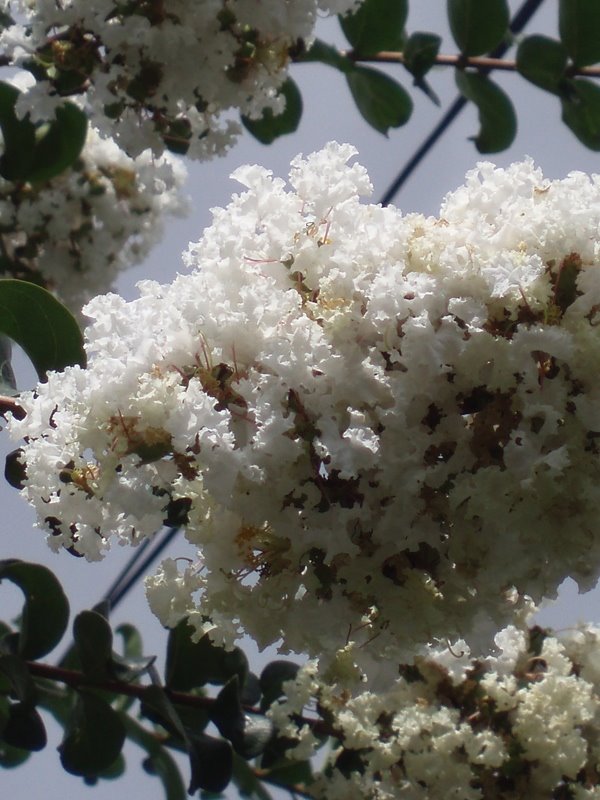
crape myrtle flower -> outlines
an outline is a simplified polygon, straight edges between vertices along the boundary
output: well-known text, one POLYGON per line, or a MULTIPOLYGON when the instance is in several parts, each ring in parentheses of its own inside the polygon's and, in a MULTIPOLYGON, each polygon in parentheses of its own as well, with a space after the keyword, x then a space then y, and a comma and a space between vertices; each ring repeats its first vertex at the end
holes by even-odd
POLYGON ((600 425, 600 181, 579 173, 551 182, 528 160, 502 170, 484 162, 468 175, 464 186, 446 197, 437 219, 361 202, 372 189, 364 167, 347 164, 356 150, 331 142, 321 151, 293 160, 288 184, 261 167, 245 166, 234 174, 246 189, 213 215, 213 223, 183 256, 189 271, 167 286, 143 281, 139 298, 129 303, 114 295, 95 298, 86 306, 88 369, 71 368, 20 397, 27 416, 11 425, 13 437, 27 437, 22 456, 28 473, 24 490, 53 548, 65 547, 92 560, 101 558, 113 542, 136 544, 165 523, 182 525, 193 548, 146 580, 150 606, 169 626, 186 614, 199 631, 228 646, 246 632, 262 647, 272 644, 336 663, 341 657, 368 678, 386 665, 407 663, 426 642, 464 639, 474 653, 488 645, 498 628, 522 615, 571 576, 585 591, 599 575, 600 425))
POLYGON ((204 160, 223 153, 232 145, 240 131, 235 112, 257 119, 268 109, 277 114, 283 111, 286 97, 279 91, 287 77, 290 59, 311 44, 318 11, 336 15, 356 8, 358 0, 147 0, 128 3, 104 0, 6 0, 3 5, 18 21, 0 34, 0 47, 14 65, 30 69, 38 81, 20 98, 17 108, 22 113, 46 113, 65 95, 80 94, 95 125, 134 157, 149 147, 158 155, 166 148, 204 160))
POLYGON ((597 732, 600 719, 600 628, 584 625, 556 636, 540 629, 521 630, 511 626, 497 634, 495 654, 481 659, 471 659, 466 651, 434 650, 401 669, 392 686, 383 691, 349 691, 344 683, 324 681, 314 662, 301 667, 295 679, 284 683, 285 696, 272 705, 269 714, 279 735, 290 744, 285 756, 301 761, 311 757, 324 742, 315 735, 314 721, 325 722, 337 740, 309 785, 310 797, 332 800, 390 800, 400 797, 410 800, 444 800, 450 796, 463 800, 572 798, 576 800, 597 800, 600 794, 597 766, 600 755, 597 732))

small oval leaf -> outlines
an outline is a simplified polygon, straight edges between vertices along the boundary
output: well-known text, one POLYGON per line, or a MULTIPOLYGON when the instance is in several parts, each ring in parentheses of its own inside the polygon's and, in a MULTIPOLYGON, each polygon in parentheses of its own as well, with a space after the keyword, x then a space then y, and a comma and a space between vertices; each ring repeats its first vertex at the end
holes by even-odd
POLYGON ((76 616, 73 625, 73 635, 82 670, 85 675, 91 679, 99 681, 109 679, 109 669, 112 653, 112 632, 109 624, 105 617, 94 611, 83 611, 76 616))
POLYGON ((600 3, 596 0, 560 0, 559 7, 559 31, 561 39, 576 67, 591 65, 600 62, 600 3))
POLYGON ((47 654, 59 643, 67 627, 69 614, 69 604, 60 584, 52 572, 43 566, 13 559, 0 561, 0 581, 6 579, 16 584, 25 594, 25 603, 21 618, 21 626, 19 636, 18 652, 24 659, 37 659, 47 654))
POLYGON ((117 712, 104 700, 95 694, 81 691, 78 695, 78 700, 65 731, 65 736, 59 748, 61 763, 66 771, 76 775, 93 776, 110 768, 120 754, 125 738, 125 729, 117 712))
POLYGON ((516 63, 518 72, 534 85, 551 92, 558 93, 561 83, 564 79, 567 65, 567 52, 561 43, 548 37, 540 35, 533 35, 522 40, 518 47, 516 63))
POLYGON ((251 119, 246 116, 242 115, 241 119, 244 126, 258 141, 264 144, 271 144, 276 138, 296 131, 302 115, 302 99, 299 89, 292 79, 288 78, 280 88, 279 93, 285 97, 285 108, 281 114, 275 115, 272 110, 267 108, 259 119, 251 119))
POLYGON ((293 662, 284 660, 274 660, 266 665, 261 673, 259 681, 261 690, 263 696, 261 706, 264 710, 276 700, 285 694, 283 685, 287 681, 295 679, 300 666, 293 662))
POLYGON ((47 181, 63 172, 75 162, 81 153, 85 143, 88 125, 87 116, 72 103, 67 102, 56 110, 56 119, 45 125, 36 135, 36 145, 33 160, 27 174, 27 181, 34 183, 47 181))
POLYGON ((228 741, 211 737, 203 733, 190 736, 189 747, 189 753, 191 769, 191 776, 188 794, 192 795, 200 789, 205 791, 218 793, 223 791, 231 781, 233 765, 233 755, 232 748, 228 741))
POLYGON ((350 90, 357 107, 364 119, 374 128, 381 133, 387 136, 389 129, 399 127, 405 124, 411 116, 413 105, 410 96, 399 84, 383 72, 366 67, 357 67, 346 73, 346 79, 350 90))
POLYGON ((372 55, 383 50, 402 50, 404 41, 404 29, 408 13, 408 0, 365 0, 354 13, 338 17, 343 32, 355 51, 363 56, 372 55))
POLYGON ((460 92, 477 106, 479 115, 480 130, 477 136, 473 138, 478 151, 482 153, 492 153, 501 151, 509 147, 516 135, 517 125, 516 117, 512 103, 506 94, 494 83, 487 77, 479 73, 456 70, 456 82, 460 92))
POLYGON ((456 43, 463 54, 467 56, 477 56, 491 51, 501 42, 507 33, 510 15, 508 3, 504 0, 448 0, 448 13, 451 31, 456 43))
POLYGON ((73 315, 57 300, 48 291, 28 282, 15 279, 0 279, 0 332, 5 334, 22 347, 32 362, 40 379, 44 381, 49 370, 61 371, 67 366, 78 364, 85 367, 86 359, 81 332, 73 315))
POLYGON ((600 87, 588 80, 582 79, 565 80, 565 85, 561 95, 562 113, 562 118, 564 122, 584 145, 593 151, 600 151, 600 87))
POLYGON ((20 748, 29 751, 40 751, 47 745, 47 736, 44 724, 40 715, 36 708, 26 703, 19 702, 9 705, 9 714, 3 732, 2 737, 6 743, 12 747, 20 748))

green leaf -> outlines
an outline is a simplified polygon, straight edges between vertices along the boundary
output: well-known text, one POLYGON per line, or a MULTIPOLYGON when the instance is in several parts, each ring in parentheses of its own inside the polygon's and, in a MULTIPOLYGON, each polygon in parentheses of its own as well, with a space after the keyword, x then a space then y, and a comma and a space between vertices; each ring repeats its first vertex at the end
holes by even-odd
POLYGON ((236 674, 242 686, 245 682, 248 671, 248 661, 242 650, 238 648, 228 651, 214 644, 206 634, 197 642, 191 641, 195 630, 183 619, 169 634, 165 672, 165 682, 170 689, 186 691, 203 686, 207 683, 224 684, 236 674))
POLYGON ((37 702, 37 692, 35 683, 24 660, 16 655, 7 654, 0 656, 0 674, 5 677, 10 687, 10 690, 19 701, 34 706, 37 702))
POLYGON ((166 800, 185 800, 186 796, 185 787, 176 763, 168 752, 153 735, 128 716, 124 716, 124 723, 126 728, 127 738, 146 751, 148 755, 143 764, 144 769, 150 774, 156 775, 161 781, 163 786, 166 800))
POLYGON ((302 99, 298 87, 292 79, 288 78, 280 88, 279 93, 285 97, 285 108, 281 114, 275 115, 271 109, 267 108, 259 119, 251 119, 243 114, 241 118, 244 127, 260 142, 264 144, 270 144, 278 137, 296 131, 302 115, 302 99))
POLYGON ((25 180, 33 162, 36 141, 35 132, 35 127, 28 118, 22 120, 18 119, 15 113, 15 105, 20 93, 16 88, 4 82, 0 82, 0 128, 2 132, 4 151, 0 159, 0 174, 7 180, 14 181, 25 180))
POLYGON ((264 779, 273 784, 281 787, 292 786, 308 787, 313 781, 312 767, 310 761, 305 761, 301 762, 284 760, 270 770, 264 779))
POLYGON ((67 102, 56 110, 56 119, 36 131, 36 145, 31 165, 27 173, 27 182, 40 182, 47 181, 71 167, 80 155, 86 140, 88 123, 86 115, 72 103, 67 102))
POLYGON ((346 74, 346 79, 350 90, 358 109, 365 120, 374 128, 381 133, 387 136, 388 130, 405 124, 411 116, 413 104, 409 95, 399 84, 387 75, 379 71, 366 67, 356 67, 346 74))
POLYGON ((31 751, 20 748, 16 748, 3 741, 0 738, 0 767, 12 769, 24 763, 30 756, 31 751))
POLYGON ((222 736, 230 740, 236 752, 244 758, 251 759, 262 753, 270 740, 273 733, 273 725, 267 718, 259 715, 245 713, 241 704, 239 682, 236 675, 222 688, 210 710, 210 718, 217 727, 222 736))
POLYGON ((477 150, 481 153, 494 153, 508 148, 513 141, 516 134, 517 124, 515 113, 511 102, 507 95, 494 83, 483 74, 456 70, 456 82, 460 92, 477 106, 479 115, 480 131, 474 139, 477 150))
POLYGON ((273 800, 272 796, 263 785, 262 781, 258 779, 254 771, 243 758, 234 753, 233 758, 233 769, 232 780, 238 790, 240 796, 249 800, 273 800))
POLYGON ((188 792, 190 796, 200 789, 211 792, 220 792, 224 790, 231 780, 233 764, 233 755, 231 746, 228 741, 211 737, 204 733, 200 733, 190 737, 190 751, 191 777, 188 792))
POLYGON ((163 727, 173 736, 179 739, 185 744, 187 744, 187 735, 180 718, 162 687, 157 685, 152 685, 145 688, 144 699, 142 705, 142 714, 163 727))
POLYGON ((285 695, 283 684, 287 681, 295 679, 299 670, 299 666, 293 662, 284 660, 274 660, 266 665, 260 675, 260 686, 263 697, 261 703, 261 707, 264 711, 276 700, 285 695))
POLYGON ((559 0, 559 29, 560 37, 576 67, 594 64, 600 61, 600 3, 596 0, 559 0))
POLYGON ((23 452, 22 448, 18 448, 6 455, 4 476, 9 485, 20 490, 24 488, 26 477, 26 470, 25 466, 21 460, 21 456, 23 452))
POLYGON ((12 747, 20 748, 29 751, 40 751, 47 745, 47 737, 44 724, 38 711, 28 703, 17 702, 9 706, 9 716, 3 731, 2 737, 6 743, 12 747))
POLYGON ((355 12, 338 18, 344 34, 354 50, 362 56, 372 55, 383 50, 397 51, 403 49, 404 37, 404 28, 408 14, 408 0, 365 0, 355 12))
POLYGON ((11 341, 6 336, 0 335, 0 393, 7 395, 13 395, 17 394, 16 379, 11 365, 12 351, 11 341))
POLYGON ((564 122, 584 145, 594 151, 600 151, 600 87, 591 81, 579 78, 566 81, 561 97, 562 111, 562 118, 564 122))
POLYGON ((493 50, 503 39, 507 33, 510 16, 508 2, 504 0, 448 0, 448 15, 452 34, 462 54, 469 56, 478 56, 493 50))
POLYGON ((518 47, 516 61, 517 69, 522 76, 535 85, 545 90, 555 93, 559 92, 561 82, 564 80, 567 63, 567 52, 561 43, 548 37, 540 35, 533 35, 522 40, 518 47))
POLYGON ((65 770, 72 774, 84 776, 94 776, 110 767, 120 754, 125 738, 125 730, 119 714, 102 698, 92 693, 79 691, 77 702, 65 731, 65 736, 59 748, 61 762, 65 770))
POLYGON ((83 673, 92 680, 98 681, 107 680, 112 677, 109 671, 112 653, 112 632, 108 621, 100 614, 94 611, 83 611, 76 616, 73 625, 73 635, 83 673))
POLYGON ((81 332, 72 314, 46 290, 27 282, 14 279, 0 279, 0 331, 21 346, 31 360, 41 381, 45 380, 48 370, 62 371, 66 366, 77 364, 85 367, 86 359, 81 332))
POLYGON ((415 32, 408 38, 403 51, 403 63, 406 69, 413 75, 414 85, 421 89, 435 104, 440 105, 440 100, 424 78, 435 63, 441 44, 441 37, 435 34, 423 32, 415 32))
MULTIPOLYGON (((129 682, 136 680, 149 669, 156 660, 156 656, 144 656, 140 632, 131 624, 122 624, 116 629, 116 633, 120 635, 123 641, 123 655, 112 652, 110 668, 111 674, 119 680, 129 682)), ((133 702, 133 698, 122 697, 121 708, 126 708, 133 702)))
POLYGON ((327 44, 320 39, 316 39, 311 46, 298 60, 302 62, 316 62, 325 64, 345 73, 354 69, 354 62, 347 57, 341 54, 337 48, 327 44))
POLYGON ((47 654, 59 643, 67 627, 69 614, 69 604, 60 584, 50 570, 43 566, 13 559, 0 561, 0 582, 6 579, 16 584, 25 594, 25 603, 21 618, 21 627, 19 637, 18 652, 24 659, 37 659, 47 654))
POLYGON ((0 128, 2 132, 4 151, 0 159, 0 174, 8 180, 18 182, 37 182, 48 181, 71 166, 79 156, 83 148, 87 133, 87 116, 72 103, 68 102, 58 108, 54 119, 36 127, 27 116, 21 120, 16 115, 15 106, 20 93, 16 88, 6 83, 0 83, 0 128))

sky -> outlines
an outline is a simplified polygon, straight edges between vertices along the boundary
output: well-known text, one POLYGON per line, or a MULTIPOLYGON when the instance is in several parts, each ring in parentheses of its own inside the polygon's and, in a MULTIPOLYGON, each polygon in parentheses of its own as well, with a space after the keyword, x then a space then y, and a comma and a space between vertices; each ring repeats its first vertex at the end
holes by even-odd
MULTIPOLYGON (((211 220, 210 208, 226 205, 232 193, 241 189, 228 177, 240 164, 259 163, 286 178, 290 160, 300 152, 308 154, 332 140, 354 143, 359 152, 358 161, 366 166, 374 186, 373 202, 377 200, 456 95, 452 69, 438 68, 429 79, 443 106, 438 109, 428 98, 412 89, 410 76, 398 65, 386 69, 409 89, 416 104, 413 116, 406 126, 392 131, 387 138, 374 131, 359 117, 341 74, 322 65, 295 64, 291 73, 301 89, 305 111, 298 131, 266 147, 245 134, 227 157, 203 164, 189 164, 189 192, 192 210, 186 219, 169 222, 165 237, 145 263, 123 274, 116 290, 130 300, 136 296, 135 282, 148 277, 166 283, 184 268, 179 257, 190 241, 196 241, 211 220)), ((478 131, 476 108, 467 107, 393 201, 403 211, 436 214, 445 194, 462 184, 465 173, 481 160, 490 160, 502 167, 531 155, 549 179, 562 177, 571 171, 600 172, 600 154, 585 149, 561 123, 558 100, 529 85, 517 75, 504 72, 493 77, 512 97, 520 123, 517 136, 509 151, 482 159, 469 139, 478 131)), ((72 614, 96 604, 130 555, 131 550, 113 550, 102 563, 88 564, 65 553, 56 556, 45 546, 43 534, 33 528, 33 515, 15 490, 5 484, 0 485, 0 553, 2 558, 14 557, 46 564, 60 577, 72 605, 72 614)), ((63 772, 54 748, 60 741, 60 729, 49 726, 49 743, 46 750, 32 756, 27 764, 2 775, 2 792, 17 798, 28 796, 43 783, 45 800, 58 800, 66 795, 84 800, 112 800, 113 796, 159 800, 163 793, 158 780, 145 775, 140 768, 141 751, 127 750, 128 770, 116 783, 102 782, 95 788, 88 788, 78 779, 63 772)), ((580 596, 571 581, 562 588, 558 602, 542 611, 540 621, 556 628, 600 617, 600 590, 580 596)), ((136 587, 114 614, 113 623, 134 622, 141 630, 148 653, 164 654, 167 635, 147 609, 141 585, 136 587)), ((407 31, 436 31, 444 37, 443 53, 455 53, 455 47, 444 26, 446 15, 443 0, 412 0, 407 31)), ((547 0, 528 26, 528 31, 556 36, 558 0, 547 0)), ((19 609, 20 592, 6 584, 0 586, 3 620, 19 609)), ((316 34, 326 41, 344 46, 336 20, 322 20, 316 34)), ((33 373, 22 358, 15 358, 20 388, 31 387, 33 373)), ((0 433, 2 455, 15 447, 0 433)), ((227 798, 237 797, 235 790, 228 790, 227 798)), ((513 13, 521 3, 510 2, 513 13)))

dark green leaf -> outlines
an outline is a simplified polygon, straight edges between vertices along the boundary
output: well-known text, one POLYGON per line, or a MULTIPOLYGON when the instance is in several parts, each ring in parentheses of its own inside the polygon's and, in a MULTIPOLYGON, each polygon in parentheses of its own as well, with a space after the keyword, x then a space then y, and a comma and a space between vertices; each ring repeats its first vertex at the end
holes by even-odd
POLYGON ((69 610, 68 602, 60 584, 50 570, 43 566, 12 559, 0 561, 0 581, 6 579, 18 585, 25 595, 25 604, 22 612, 18 651, 24 659, 37 659, 51 651, 58 643, 62 637, 68 624, 69 610))
POLYGON ((180 718, 162 687, 157 685, 151 685, 146 688, 144 694, 144 699, 142 705, 142 713, 156 723, 160 724, 173 736, 181 740, 182 742, 187 743, 187 735, 180 718))
POLYGON ((185 800, 186 796, 185 788, 177 765, 169 753, 160 743, 153 734, 146 730, 130 717, 126 715, 124 719, 127 734, 127 738, 146 751, 148 755, 143 764, 145 770, 150 774, 156 775, 161 781, 163 786, 166 800, 185 800))
POLYGON ((505 93, 487 77, 483 74, 456 70, 456 83, 462 94, 476 105, 479 113, 480 131, 474 139, 478 151, 482 153, 494 153, 508 148, 513 141, 516 134, 517 124, 514 109, 511 102, 505 93))
POLYGON ((507 33, 509 21, 509 8, 507 0, 448 0, 448 15, 452 34, 461 52, 467 56, 477 56, 493 50, 503 39, 507 33))
POLYGON ((4 82, 0 82, 0 128, 2 132, 4 151, 0 159, 0 175, 6 179, 12 181, 25 180, 33 161, 36 142, 35 127, 28 118, 22 120, 17 118, 15 111, 15 105, 20 93, 16 88, 4 82))
POLYGON ((253 672, 248 672, 244 683, 241 689, 241 700, 244 705, 249 706, 254 706, 261 700, 261 692, 259 679, 253 672))
POLYGON ((66 366, 77 364, 85 366, 86 360, 81 332, 72 314, 46 290, 27 282, 14 279, 1 279, 0 284, 0 332, 5 334, 21 346, 32 362, 40 379, 44 381, 48 370, 62 371, 66 366))
POLYGON ((71 312, 46 290, 31 283, 10 278, 0 279, 0 331, 20 345, 29 357, 40 379, 44 381, 49 370, 59 371, 70 365, 79 364, 84 368, 86 361, 81 332, 71 312))
POLYGON ((534 35, 526 38, 519 43, 516 62, 518 71, 529 81, 539 87, 551 92, 557 93, 564 78, 567 64, 567 53, 564 47, 560 42, 541 35, 534 35))
POLYGON ((94 784, 97 779, 108 780, 114 780, 120 777, 124 774, 126 767, 126 762, 121 752, 113 763, 105 769, 98 772, 94 777, 94 784))
POLYGON ((313 780, 312 768, 310 761, 299 762, 295 761, 284 761, 268 771, 270 772, 264 778, 270 783, 284 787, 291 785, 309 787, 313 780))
POLYGON ((192 642, 193 628, 183 619, 169 634, 165 672, 165 682, 170 689, 186 691, 203 686, 207 683, 224 684, 234 675, 238 676, 240 684, 244 685, 248 669, 248 662, 244 653, 238 648, 228 651, 214 644, 206 634, 197 642, 192 642))
POLYGON ((110 679, 109 669, 112 653, 112 632, 108 621, 100 614, 95 611, 83 611, 76 616, 73 625, 73 635, 82 670, 86 676, 93 680, 98 681, 110 679))
POLYGON ((41 717, 36 709, 31 704, 18 702, 9 706, 9 715, 3 733, 3 739, 9 746, 32 751, 38 751, 43 749, 47 743, 46 731, 41 717))
POLYGON ((354 62, 350 59, 340 53, 337 48, 327 44, 316 38, 309 50, 301 56, 300 61, 307 62, 314 62, 323 63, 345 73, 354 69, 354 62))
POLYGON ((230 740, 236 752, 244 758, 249 759, 257 756, 264 751, 273 733, 272 723, 267 718, 260 715, 245 713, 241 703, 238 677, 234 676, 221 690, 210 710, 210 718, 224 737, 230 740))
POLYGON ((231 745, 227 741, 211 737, 203 733, 190 737, 190 750, 191 778, 188 792, 190 796, 200 789, 212 792, 220 792, 224 790, 231 780, 233 763, 233 755, 231 745))
POLYGON ((17 394, 17 389, 15 376, 11 365, 12 353, 12 345, 10 340, 6 336, 0 335, 0 393, 7 395, 12 395, 17 394))
POLYGON ((7 681, 10 687, 11 693, 20 701, 29 705, 35 705, 37 701, 37 693, 35 683, 24 660, 16 655, 8 654, 0 656, 0 673, 7 681))
POLYGON ((565 82, 564 90, 561 96, 562 110, 562 118, 565 123, 585 146, 595 151, 600 151, 600 87, 591 81, 583 79, 572 79, 565 82))
POLYGON ((57 109, 55 118, 47 123, 37 127, 27 117, 20 119, 16 116, 15 107, 20 92, 14 87, 5 83, 0 83, 0 126, 3 136, 4 152, 0 159, 0 174, 8 180, 23 182, 39 182, 49 180, 71 166, 79 156, 84 145, 87 132, 87 116, 73 104, 68 102, 57 109))
POLYGON ((403 63, 407 70, 413 75, 414 85, 421 89, 436 105, 440 105, 439 98, 424 78, 435 63, 441 44, 441 37, 435 34, 420 32, 415 32, 410 36, 405 45, 403 53, 404 59, 403 63))
POLYGON ((56 110, 56 119, 44 126, 36 132, 36 146, 32 163, 27 174, 27 180, 32 183, 47 181, 71 167, 79 156, 85 143, 87 132, 87 118, 84 112, 71 103, 66 103, 56 110))
POLYGON ((339 17, 340 24, 345 35, 354 50, 362 56, 372 55, 383 50, 402 51, 404 40, 404 28, 408 13, 408 0, 365 0, 354 13, 339 17))
POLYGON ((95 694, 81 691, 65 732, 65 736, 59 748, 61 763, 66 771, 76 775, 94 776, 110 767, 120 754, 125 736, 125 730, 120 717, 105 700, 95 694))
POLYGON ((574 63, 578 67, 594 64, 600 61, 600 3, 596 0, 560 0, 559 7, 559 30, 561 39, 574 63))
POLYGON ((19 766, 29 758, 31 751, 20 748, 13 747, 0 739, 0 767, 10 769, 19 766))
POLYGON ((263 785, 262 781, 258 779, 254 771, 243 758, 234 753, 233 760, 233 771, 232 780, 238 790, 240 796, 249 800, 273 800, 272 796, 263 785))
POLYGON ((356 67, 345 75, 351 93, 359 111, 365 120, 374 128, 381 133, 387 136, 388 130, 405 124, 411 116, 413 104, 409 95, 399 84, 387 75, 379 71, 366 67, 356 67))
POLYGON ((287 681, 295 679, 299 669, 299 666, 293 662, 282 660, 274 660, 265 666, 260 676, 260 686, 263 697, 261 704, 261 708, 266 709, 276 700, 284 695, 285 693, 283 684, 287 681))
MULTIPOLYGON (((130 624, 122 624, 116 629, 116 633, 122 637, 124 646, 122 655, 112 652, 110 670, 112 675, 121 681, 130 682, 138 678, 149 669, 156 660, 156 656, 144 656, 141 637, 138 630, 130 624)), ((132 698, 124 698, 126 707, 132 703, 132 698)))
POLYGON ((276 115, 267 107, 259 119, 251 119, 243 115, 241 119, 244 126, 258 141, 264 144, 270 144, 278 137, 296 131, 302 115, 302 99, 298 87, 292 79, 288 78, 278 92, 285 97, 285 108, 281 114, 276 115))
POLYGON ((23 452, 22 448, 18 448, 7 455, 5 461, 5 468, 4 475, 6 480, 11 486, 20 490, 24 487, 26 478, 26 467, 20 459, 23 452))

